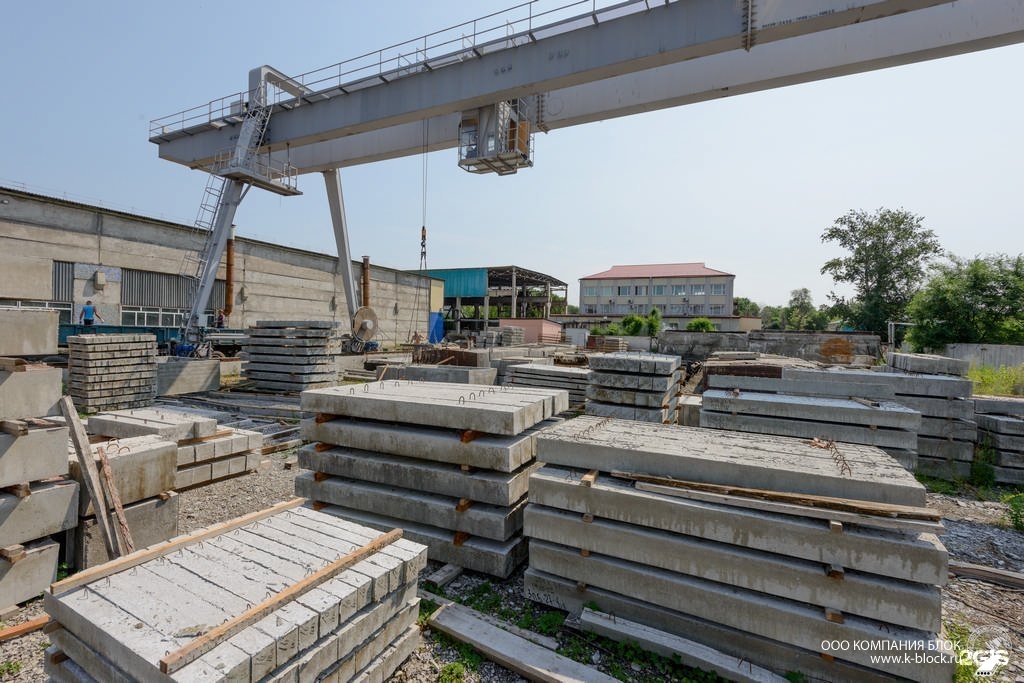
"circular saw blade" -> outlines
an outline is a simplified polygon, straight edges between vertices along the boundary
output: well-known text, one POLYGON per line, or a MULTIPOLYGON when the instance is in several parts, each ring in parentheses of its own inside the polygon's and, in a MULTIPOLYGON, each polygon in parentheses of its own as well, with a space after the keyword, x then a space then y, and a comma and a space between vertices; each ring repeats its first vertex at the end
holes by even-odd
POLYGON ((360 341, 365 342, 369 341, 376 335, 378 327, 378 319, 377 315, 372 308, 363 306, 357 310, 353 320, 352 332, 352 336, 360 341))

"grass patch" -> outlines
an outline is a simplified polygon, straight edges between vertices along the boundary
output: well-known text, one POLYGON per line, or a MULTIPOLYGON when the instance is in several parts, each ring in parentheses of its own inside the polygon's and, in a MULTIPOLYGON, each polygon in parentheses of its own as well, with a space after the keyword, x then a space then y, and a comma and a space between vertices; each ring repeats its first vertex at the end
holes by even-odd
POLYGON ((962 486, 957 483, 934 477, 921 473, 915 473, 916 479, 926 487, 927 492, 953 496, 959 495, 962 491, 962 486))
POLYGON ((620 680, 632 683, 661 683, 668 680, 684 683, 726 683, 718 674, 684 666, 677 657, 671 659, 643 650, 636 642, 626 641, 619 642, 589 633, 579 634, 563 632, 557 653, 584 664, 593 665, 592 655, 596 650, 601 656, 600 666, 610 675, 620 680))
POLYGON ((22 668, 22 664, 20 662, 12 660, 5 660, 0 663, 0 676, 13 676, 19 674, 22 668))
POLYGON ((975 454, 970 466, 970 475, 968 480, 971 485, 980 488, 991 488, 995 483, 995 472, 994 465, 996 461, 996 455, 994 450, 988 446, 980 446, 975 449, 975 454))
MULTIPOLYGON (((946 636, 953 645, 954 651, 958 654, 967 649, 970 635, 969 629, 966 625, 949 622, 945 624, 946 636)), ((968 658, 962 658, 958 656, 953 678, 953 683, 973 683, 976 679, 978 665, 968 658), (958 661, 962 659, 966 661, 958 661)))
POLYGON ((438 603, 429 599, 422 599, 419 604, 419 612, 417 622, 421 627, 425 625, 427 621, 431 616, 439 607, 438 603))
POLYGON ((1003 500, 1008 506, 1007 514, 1010 525, 1017 531, 1024 533, 1024 492, 1017 493, 1005 496, 1003 500))
POLYGON ((466 667, 460 662, 452 662, 447 664, 439 671, 437 679, 438 683, 462 683, 466 675, 466 667))
POLYGON ((1007 396, 1013 396, 1014 387, 1024 385, 1024 364, 1017 366, 1002 366, 998 367, 986 366, 971 368, 968 373, 968 377, 974 382, 974 393, 979 394, 1007 396))
POLYGON ((501 595, 497 592, 493 590, 492 584, 488 581, 484 581, 469 591, 469 593, 460 601, 465 605, 475 610, 489 614, 495 614, 501 607, 501 595))

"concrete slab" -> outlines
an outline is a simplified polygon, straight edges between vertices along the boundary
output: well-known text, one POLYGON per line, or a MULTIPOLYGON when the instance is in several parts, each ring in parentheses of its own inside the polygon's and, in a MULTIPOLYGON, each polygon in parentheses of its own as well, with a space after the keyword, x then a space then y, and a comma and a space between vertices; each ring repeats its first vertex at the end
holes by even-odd
MULTIPOLYGON (((125 505, 124 512, 136 549, 140 549, 166 541, 178 535, 178 519, 180 500, 177 493, 169 492, 167 499, 154 498, 125 505)), ((96 521, 94 517, 86 517, 79 520, 75 533, 75 567, 80 570, 103 564, 111 559, 107 551, 96 521)))
POLYGON ((586 394, 587 400, 629 406, 653 408, 666 408, 672 403, 676 393, 674 389, 669 392, 653 392, 628 390, 609 388, 592 384, 587 387, 586 394))
POLYGON ((974 459, 975 443, 965 441, 954 441, 931 437, 919 436, 917 449, 919 456, 924 456, 949 460, 956 460, 970 462, 974 459))
POLYGON ((335 329, 339 327, 339 322, 331 320, 258 320, 252 329, 271 328, 269 329, 280 328, 323 329, 335 329))
POLYGON ((759 434, 806 439, 819 438, 847 444, 859 444, 884 448, 892 448, 914 450, 917 445, 917 430, 892 429, 828 422, 740 414, 734 415, 727 412, 710 412, 705 398, 700 417, 702 428, 740 431, 759 434))
POLYGON ((336 477, 317 482, 312 472, 303 472, 295 478, 295 494, 317 501, 334 504, 379 515, 385 515, 400 519, 419 522, 432 526, 504 542, 521 531, 526 500, 522 500, 511 506, 497 506, 476 502, 460 513, 458 498, 419 491, 336 477))
POLYGON ((464 568, 506 579, 527 557, 527 542, 520 534, 504 542, 478 537, 471 537, 456 545, 451 530, 441 529, 424 524, 365 512, 335 505, 328 505, 321 508, 321 512, 381 530, 388 530, 398 527, 404 529, 404 538, 428 546, 428 558, 438 562, 455 564, 464 568))
POLYGON ((120 411, 92 416, 89 420, 89 433, 118 438, 123 438, 150 435, 156 435, 170 441, 176 441, 212 436, 217 432, 217 420, 203 415, 186 411, 166 408, 146 409, 120 411))
MULTIPOLYGON (((914 641, 938 647, 935 634, 876 622, 845 613, 842 624, 826 620, 820 609, 742 589, 727 588, 714 583, 597 554, 584 558, 569 548, 535 540, 530 542, 530 560, 532 568, 702 618, 777 641, 784 641, 805 649, 818 649, 823 640, 883 640, 891 642, 893 651, 908 650, 914 641)), ((944 680, 952 674, 953 664, 951 660, 948 664, 886 663, 886 672, 919 681, 944 680)), ((871 666, 873 653, 851 649, 836 653, 837 658, 865 666, 871 666)))
POLYGON ((740 545, 727 545, 683 535, 600 519, 586 524, 578 514, 532 504, 526 511, 524 533, 527 537, 604 555, 740 588, 746 589, 912 628, 936 632, 941 628, 941 596, 937 587, 888 579, 875 575, 853 571, 846 571, 843 582, 830 578, 820 563, 790 558, 777 554, 751 550, 740 545))
POLYGON ((921 455, 918 458, 917 472, 923 474, 934 477, 951 481, 961 479, 965 479, 970 476, 970 463, 962 461, 948 460, 921 455))
POLYGON ((916 451, 900 449, 888 448, 884 451, 895 460, 905 469, 912 472, 916 470, 917 467, 918 455, 916 451))
POLYGON ((540 463, 532 462, 511 473, 488 471, 465 472, 456 464, 438 463, 403 457, 339 447, 319 452, 314 446, 308 445, 298 450, 298 464, 300 468, 347 478, 438 494, 506 507, 514 504, 527 494, 529 474, 541 467, 540 463))
POLYGON ((974 442, 977 438, 977 422, 953 419, 929 417, 922 417, 921 425, 917 432, 923 436, 974 442))
POLYGON ((209 360, 183 359, 167 357, 157 359, 157 395, 164 396, 185 394, 218 390, 220 386, 220 361, 216 359, 209 360))
POLYGON ((330 372, 337 375, 337 369, 334 360, 329 358, 323 362, 313 363, 304 362, 291 364, 279 363, 247 362, 243 364, 243 370, 248 373, 257 372, 276 373, 290 375, 301 375, 309 373, 319 373, 330 372))
POLYGON ((48 539, 25 543, 25 556, 13 564, 0 557, 0 603, 4 609, 34 598, 47 589, 50 583, 55 579, 59 555, 59 545, 48 539))
POLYGON ((19 357, 53 355, 57 353, 57 333, 59 312, 51 309, 11 308, 0 308, 0 356, 19 357))
POLYGON ((1006 467, 994 467, 996 481, 1000 483, 1018 485, 1024 485, 1024 468, 1016 467, 1012 468, 1006 467))
POLYGON ((638 374, 661 375, 670 375, 681 366, 681 357, 661 354, 645 353, 618 352, 605 354, 594 354, 589 357, 589 364, 591 369, 599 371, 624 372, 638 374))
POLYGON ((29 496, 22 498, 6 493, 0 493, 0 547, 21 544, 75 527, 78 519, 78 483, 70 481, 56 481, 33 484, 29 496))
POLYGON ((996 464, 1005 468, 1024 468, 1024 453, 1020 452, 1006 451, 996 451, 996 464))
POLYGON ((1024 418, 1019 418, 1000 415, 978 414, 976 417, 978 427, 986 431, 995 433, 1013 435, 1024 435, 1024 418))
POLYGON ((62 395, 62 369, 41 365, 32 365, 22 372, 8 372, 0 371, 0 417, 11 420, 15 419, 36 418, 59 414, 57 404, 62 395))
POLYGON ((604 471, 633 469, 689 481, 741 485, 748 487, 919 506, 925 505, 925 488, 886 454, 872 447, 847 444, 842 447, 846 459, 852 466, 851 474, 843 474, 829 452, 797 439, 674 426, 662 426, 582 416, 553 426, 538 437, 538 459, 549 464, 604 471))
POLYGON ((600 475, 591 487, 580 486, 582 472, 548 466, 531 476, 529 498, 530 503, 605 519, 677 533, 726 544, 741 543, 749 548, 907 581, 943 586, 947 578, 947 552, 934 534, 898 532, 848 526, 840 538, 831 533, 827 520, 799 517, 660 495, 638 490, 625 482, 600 475))
MULTIPOLYGON (((124 505, 151 498, 175 488, 175 476, 177 456, 177 447, 174 442, 164 441, 152 436, 146 436, 120 440, 116 447, 103 444, 94 445, 93 450, 103 446, 110 463, 112 477, 124 505)), ((84 475, 76 457, 69 461, 70 474, 75 480, 84 485, 84 475)), ((94 514, 89 496, 81 496, 80 501, 80 516, 94 514)))
POLYGON ((662 424, 668 424, 676 422, 677 418, 674 401, 670 403, 670 407, 664 408, 649 408, 638 406, 614 404, 588 400, 586 404, 586 412, 588 416, 662 424))
POLYGON ((890 401, 874 401, 878 406, 865 405, 849 399, 825 397, 793 396, 744 391, 736 395, 732 392, 719 389, 709 389, 703 393, 703 410, 707 411, 786 418, 856 425, 868 425, 905 430, 917 431, 921 424, 920 413, 890 401))
POLYGON ((1024 435, 1018 435, 1006 434, 995 432, 985 432, 983 441, 980 437, 978 443, 984 443, 999 450, 1004 451, 1024 452, 1024 435))
POLYGON ((678 424, 691 427, 700 427, 700 412, 702 405, 702 398, 698 395, 685 395, 679 397, 678 404, 678 424))
POLYGON ((975 413, 982 414, 1013 416, 1020 418, 1024 418, 1024 398, 981 396, 973 396, 975 413))
POLYGON ((970 366, 968 361, 959 359, 927 354, 913 354, 889 352, 887 361, 890 367, 910 373, 948 375, 966 377, 970 366))
POLYGON ((783 379, 806 380, 837 382, 881 383, 891 386, 897 395, 905 395, 947 398, 963 398, 971 396, 973 384, 970 380, 942 375, 914 375, 898 373, 837 369, 814 370, 795 368, 783 368, 783 379))
POLYGON ((426 460, 464 465, 503 472, 515 471, 533 459, 536 452, 536 435, 542 430, 559 422, 551 418, 515 436, 480 435, 463 442, 459 431, 373 421, 337 419, 318 424, 313 420, 303 420, 301 428, 302 438, 309 441, 317 441, 360 450, 391 454, 426 460))
POLYGON ((886 384, 865 382, 861 383, 853 382, 837 384, 827 381, 786 379, 720 374, 709 374, 707 378, 708 387, 726 390, 739 389, 743 391, 770 392, 796 396, 812 396, 842 398, 855 397, 876 400, 893 400, 895 395, 892 386, 886 384))
POLYGON ((386 366, 378 370, 377 380, 406 380, 440 382, 462 384, 493 385, 498 371, 494 368, 466 367, 445 365, 411 365, 407 366, 386 366))
POLYGON ((18 437, 0 432, 0 487, 39 480, 66 474, 68 470, 67 453, 68 427, 32 428, 27 435, 18 437))
POLYGON ((678 370, 668 375, 648 375, 621 373, 592 370, 590 376, 590 383, 604 387, 628 390, 651 391, 667 391, 675 387, 682 376, 678 370))

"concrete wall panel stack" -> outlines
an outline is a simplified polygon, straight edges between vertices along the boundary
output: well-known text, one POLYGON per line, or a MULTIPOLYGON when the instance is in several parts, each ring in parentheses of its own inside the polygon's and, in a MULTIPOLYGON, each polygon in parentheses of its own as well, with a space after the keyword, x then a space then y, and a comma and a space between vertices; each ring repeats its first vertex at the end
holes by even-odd
POLYGON ((52 355, 57 353, 58 327, 58 311, 49 309, 0 308, 0 356, 18 357, 52 355))
POLYGON ((550 365, 529 364, 510 365, 507 384, 515 387, 522 386, 543 387, 567 390, 571 405, 581 405, 585 403, 590 379, 590 369, 584 368, 550 365))
POLYGON ((49 635, 52 644, 46 662, 47 672, 57 680, 91 681, 160 680, 194 681, 321 680, 386 680, 418 645, 416 578, 426 562, 426 548, 401 537, 309 588, 294 590, 296 585, 340 559, 380 538, 380 532, 298 506, 207 538, 182 537, 159 551, 157 556, 81 585, 67 584, 46 595, 45 608, 57 624, 49 635), (185 647, 194 647, 207 631, 232 620, 284 591, 290 594, 253 623, 241 623, 191 657, 169 664, 161 661, 185 647))
POLYGON ((974 400, 975 408, 975 418, 979 427, 978 436, 978 443, 993 450, 995 457, 995 468, 996 482, 1019 485, 1024 484, 1024 398, 994 397, 975 396, 974 400))
POLYGON ((935 647, 941 624, 941 585, 946 581, 948 556, 935 534, 942 524, 909 517, 894 519, 887 511, 894 505, 921 510, 926 493, 914 477, 876 447, 848 446, 842 460, 799 439, 585 417, 559 423, 538 436, 538 457, 547 465, 532 476, 524 529, 530 540, 530 565, 524 582, 527 597, 561 609, 577 610, 584 604, 689 638, 781 673, 795 669, 814 679, 859 681, 896 676, 920 681, 947 680, 953 663, 872 663, 872 653, 851 647, 821 654, 823 640, 869 641, 892 652, 935 647), (810 506, 798 502, 799 496, 838 497, 834 507, 810 506), (841 509, 849 504, 862 511, 846 518, 841 509), (756 497, 746 497, 736 486, 758 490, 756 497), (661 479, 645 483, 633 472, 661 479))
POLYGON ((142 407, 152 404, 156 391, 156 340, 153 334, 116 334, 112 335, 88 334, 68 337, 69 359, 69 373, 68 392, 79 410, 92 413, 107 410, 142 407))
POLYGON ((508 325, 510 326, 501 326, 498 331, 498 340, 501 346, 518 346, 523 344, 525 340, 525 329, 522 327, 508 325))
POLYGON ((498 354, 499 349, 492 349, 491 367, 495 368, 497 372, 494 384, 503 385, 508 383, 512 366, 526 364, 551 365, 555 364, 553 358, 536 358, 525 355, 525 350, 521 351, 522 355, 507 356, 498 354))
POLYGON ((490 385, 494 384, 497 373, 496 368, 484 368, 469 366, 455 366, 447 364, 445 365, 425 365, 387 366, 379 368, 377 372, 377 380, 403 380, 441 382, 460 384, 479 384, 490 385))
POLYGON ((299 465, 308 471, 296 477, 296 492, 344 518, 378 528, 403 527, 408 537, 429 546, 430 558, 505 578, 526 558, 526 544, 521 531, 529 474, 537 468, 534 458, 536 432, 554 415, 568 408, 568 395, 562 390, 387 381, 302 392, 302 408, 319 416, 302 424, 302 438, 317 442, 299 450, 299 465))
POLYGON ((660 423, 675 423, 677 419, 677 403, 680 390, 681 370, 681 359, 677 356, 655 354, 622 352, 592 355, 589 359, 591 371, 587 394, 586 411, 588 415, 611 417, 660 423))
POLYGON ((221 363, 219 359, 204 360, 169 357, 158 357, 157 362, 157 396, 168 396, 219 390, 221 371, 220 367, 221 363))
POLYGON ((248 340, 244 348, 248 357, 243 366, 243 375, 254 381, 257 389, 272 392, 295 392, 337 384, 338 372, 335 358, 340 352, 337 323, 332 321, 259 321, 256 326, 248 329, 248 340))
POLYGON ((620 337, 602 336, 598 336, 590 336, 588 340, 588 348, 592 348, 599 352, 606 353, 627 352, 630 348, 627 340, 620 337))
POLYGON ((68 429, 53 422, 33 419, 29 413, 47 415, 61 397, 60 369, 44 366, 22 365, 17 372, 0 372, 0 419, 5 420, 5 431, 0 432, 0 550, 0 610, 36 597, 55 577, 60 548, 49 536, 74 527, 77 521, 78 485, 63 478, 68 472, 67 449, 68 429))

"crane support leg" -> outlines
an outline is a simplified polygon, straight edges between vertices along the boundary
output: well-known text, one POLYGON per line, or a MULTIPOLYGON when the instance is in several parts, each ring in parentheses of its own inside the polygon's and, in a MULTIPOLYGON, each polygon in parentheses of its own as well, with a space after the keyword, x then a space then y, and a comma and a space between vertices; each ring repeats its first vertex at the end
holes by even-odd
POLYGON ((345 212, 340 173, 337 169, 332 169, 323 172, 337 247, 338 259, 337 274, 342 278, 347 309, 346 315, 350 326, 359 307, 356 297, 356 289, 345 212))
POLYGON ((223 255, 237 208, 244 194, 245 184, 236 180, 226 179, 218 205, 211 235, 201 256, 201 273, 197 291, 187 318, 183 326, 182 340, 191 343, 198 341, 198 332, 200 317, 204 313, 213 290, 219 263, 223 255))

